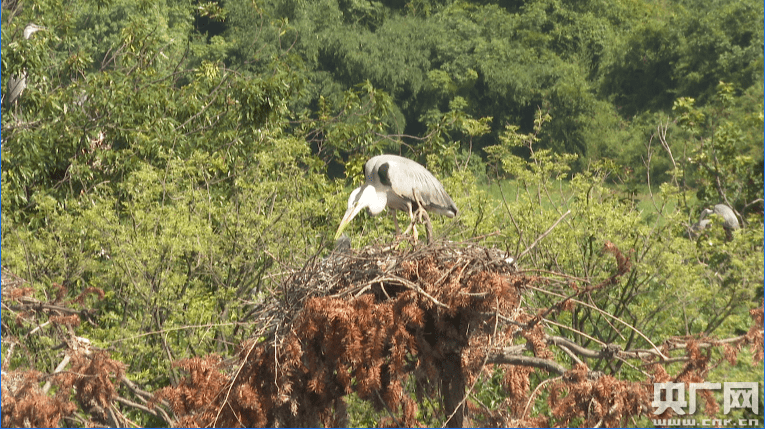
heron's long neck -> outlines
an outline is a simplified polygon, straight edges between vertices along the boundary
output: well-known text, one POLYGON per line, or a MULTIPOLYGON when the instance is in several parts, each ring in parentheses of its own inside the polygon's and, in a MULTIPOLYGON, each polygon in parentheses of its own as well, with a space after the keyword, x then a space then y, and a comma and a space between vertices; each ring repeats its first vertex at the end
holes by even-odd
POLYGON ((369 185, 363 190, 362 201, 368 203, 367 207, 372 215, 377 215, 381 213, 385 208, 387 203, 387 196, 385 192, 378 192, 373 185, 369 185))

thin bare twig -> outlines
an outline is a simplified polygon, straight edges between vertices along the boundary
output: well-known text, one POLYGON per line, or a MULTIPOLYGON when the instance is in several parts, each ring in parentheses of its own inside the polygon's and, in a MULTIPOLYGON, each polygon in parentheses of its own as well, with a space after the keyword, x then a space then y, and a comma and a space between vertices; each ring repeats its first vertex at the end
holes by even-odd
POLYGON ((571 213, 571 210, 567 210, 564 214, 559 217, 546 231, 542 234, 527 248, 519 255, 518 254, 517 260, 520 260, 537 245, 539 241, 540 241, 550 233, 565 217, 571 213))

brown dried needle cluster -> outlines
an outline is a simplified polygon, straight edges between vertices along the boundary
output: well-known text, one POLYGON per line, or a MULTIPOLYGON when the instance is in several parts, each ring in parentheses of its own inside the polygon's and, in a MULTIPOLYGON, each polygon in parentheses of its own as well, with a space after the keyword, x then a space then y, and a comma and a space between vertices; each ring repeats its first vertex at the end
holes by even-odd
POLYGON ((485 365, 489 346, 510 343, 510 330, 501 328, 497 314, 512 322, 518 313, 521 288, 526 280, 513 275, 514 268, 500 252, 476 246, 454 246, 444 245, 410 252, 382 251, 372 247, 315 261, 285 283, 280 297, 256 314, 273 330, 262 333, 266 341, 253 340, 244 344, 240 353, 241 363, 227 386, 221 390, 219 381, 210 383, 210 393, 218 393, 205 407, 190 407, 189 399, 199 397, 184 393, 188 385, 203 386, 206 373, 195 369, 182 386, 168 388, 159 394, 160 398, 183 397, 183 401, 172 401, 175 414, 184 414, 183 424, 206 426, 268 426, 347 425, 343 395, 353 392, 388 414, 390 425, 418 426, 416 415, 420 404, 404 391, 408 383, 415 382, 419 398, 441 393, 445 410, 451 410, 453 425, 463 425, 465 387, 472 383, 485 365))

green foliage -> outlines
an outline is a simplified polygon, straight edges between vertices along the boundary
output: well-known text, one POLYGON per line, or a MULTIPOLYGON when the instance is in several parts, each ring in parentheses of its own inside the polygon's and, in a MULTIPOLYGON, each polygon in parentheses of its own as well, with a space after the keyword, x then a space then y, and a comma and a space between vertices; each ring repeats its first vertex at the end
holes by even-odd
POLYGON ((334 103, 321 97, 319 98, 318 109, 315 119, 307 119, 301 124, 307 135, 308 141, 315 145, 317 154, 328 163, 332 160, 340 159, 346 154, 357 160, 360 155, 375 155, 387 151, 396 151, 400 143, 396 139, 387 138, 384 133, 389 128, 393 113, 390 97, 383 91, 377 90, 368 82, 358 85, 359 89, 344 91, 342 102, 334 103))
MULTIPOLYGON (((511 6, 503 2, 373 2, 272 0, 253 10, 249 3, 233 2, 229 29, 236 46, 229 52, 250 70, 267 71, 269 57, 287 58, 306 72, 309 81, 304 97, 291 101, 294 111, 314 110, 319 106, 344 104, 344 92, 365 81, 391 95, 385 127, 419 153, 432 142, 417 139, 432 130, 433 119, 453 109, 448 106, 459 97, 466 103, 459 110, 474 118, 493 117, 491 131, 469 141, 456 135, 450 136, 464 151, 497 144, 507 123, 517 124, 521 133, 531 132, 536 109, 550 113, 553 118, 540 135, 539 147, 579 155, 575 172, 604 156, 632 165, 644 150, 643 139, 631 135, 647 132, 644 123, 633 128, 629 121, 648 110, 669 109, 678 95, 700 97, 705 103, 720 78, 742 88, 756 87, 758 64, 762 64, 762 35, 756 19, 763 14, 761 5, 723 0, 711 3, 706 18, 698 19, 695 9, 683 3, 619 2, 570 2, 539 0, 511 6), (727 25, 740 17, 752 25, 727 25), (708 30, 702 37, 696 28, 700 25, 708 30)), ((655 158, 653 175, 663 177, 670 165, 655 158)), ((628 177, 633 181, 646 182, 645 173, 628 177)))
POLYGON ((718 80, 732 82, 737 88, 749 88, 761 77, 763 36, 762 28, 763 8, 761 2, 720 0, 705 3, 704 13, 699 13, 697 2, 641 3, 643 17, 630 23, 625 29, 625 36, 615 48, 619 55, 604 74, 601 89, 628 115, 648 110, 668 109, 675 98, 682 96, 691 96, 706 101, 713 97, 718 80))
MULTIPOLYGON (((173 18, 173 12, 158 6, 144 10, 143 19, 116 19, 127 15, 136 16, 141 6, 127 1, 99 9, 73 4, 73 21, 112 16, 107 34, 84 33, 95 37, 91 44, 78 33, 62 33, 61 44, 53 46, 51 36, 27 40, 47 50, 79 45, 76 62, 54 50, 39 68, 30 60, 20 64, 31 73, 44 68, 46 80, 35 79, 21 101, 17 115, 4 109, 3 132, 2 207, 3 265, 34 280, 34 288, 50 295, 56 283, 62 285, 70 299, 91 286, 103 290, 106 297, 91 304, 99 311, 95 324, 83 324, 77 331, 97 346, 112 350, 112 357, 127 364, 130 377, 149 391, 177 380, 172 361, 214 351, 230 354, 247 333, 244 328, 233 334, 255 301, 272 287, 268 274, 277 261, 305 259, 319 248, 328 231, 328 217, 339 216, 322 203, 322 195, 331 198, 333 190, 303 136, 283 132, 288 120, 288 99, 300 91, 303 80, 284 65, 274 64, 276 72, 261 77, 232 72, 218 62, 185 57, 164 26, 151 27, 151 17, 173 18), (101 70, 89 70, 87 58, 100 58, 101 70), (78 62, 87 65, 72 73, 72 66, 78 62)), ((57 366, 53 345, 40 341, 33 361, 14 359, 14 365, 48 368, 57 366)), ((206 46, 195 51, 211 52, 206 46)))
MULTIPOLYGON (((686 335, 719 333, 730 336, 744 329, 742 325, 731 324, 733 313, 745 318, 746 310, 757 304, 757 286, 763 279, 761 217, 751 227, 734 235, 734 241, 727 243, 722 228, 712 228, 695 242, 688 240, 683 221, 686 217, 677 201, 682 195, 677 188, 666 186, 654 199, 658 217, 650 222, 636 210, 631 200, 624 199, 607 187, 604 174, 596 171, 576 175, 565 185, 574 158, 566 155, 552 155, 536 148, 537 134, 521 134, 511 125, 503 138, 504 145, 488 147, 487 151, 497 173, 508 174, 519 182, 514 200, 504 195, 506 213, 513 225, 498 226, 503 242, 519 242, 521 250, 531 244, 531 238, 539 236, 560 217, 564 220, 530 253, 525 263, 541 269, 564 272, 590 285, 603 284, 614 272, 614 262, 604 244, 610 242, 631 260, 632 271, 615 284, 592 293, 592 299, 597 308, 619 318, 653 339, 674 335, 682 328, 686 335), (530 163, 512 153, 512 148, 524 147, 532 154, 530 163)), ((598 311, 582 307, 569 314, 561 314, 562 321, 584 332, 599 332, 602 342, 625 341, 624 347, 651 347, 633 333, 626 338, 598 311)), ((535 133, 550 119, 540 113, 537 117, 535 133)), ((562 284, 554 296, 565 296, 572 292, 562 284)), ((538 297, 545 308, 548 304, 544 298, 538 297)), ((560 335, 571 335, 565 330, 561 330, 560 335)))
POLYGON ((549 149, 536 150, 534 146, 540 141, 538 136, 542 129, 543 124, 552 120, 551 116, 540 111, 536 116, 534 128, 534 134, 523 134, 518 132, 518 126, 508 125, 505 132, 500 137, 502 145, 485 147, 490 162, 495 162, 495 171, 500 172, 505 172, 525 185, 544 184, 550 179, 560 179, 565 178, 570 170, 570 165, 572 161, 576 160, 576 156, 567 154, 558 154, 549 149), (512 153, 520 149, 526 149, 532 162, 527 162, 523 158, 512 153))
MULTIPOLYGON (((275 292, 283 274, 325 251, 345 207, 350 185, 357 185, 366 158, 381 153, 402 153, 425 164, 444 184, 461 212, 455 220, 433 216, 436 235, 456 241, 477 237, 516 256, 528 249, 518 264, 541 275, 563 273, 570 282, 551 275, 549 290, 533 292, 529 299, 539 309, 579 288, 606 284, 618 270, 614 248, 630 260, 630 272, 591 292, 589 303, 549 316, 568 327, 548 330, 592 346, 582 333, 627 347, 647 347, 675 334, 734 336, 751 325, 747 310, 762 304, 763 228, 762 4, 712 0, 701 14, 693 2, 574 2, 546 0, 523 2, 290 0, 162 3, 125 0, 62 3, 44 0, 2 13, 2 85, 26 70, 29 84, 16 106, 2 106, 2 265, 29 280, 38 298, 55 297, 62 285, 69 300, 91 286, 103 290, 104 299, 88 297, 84 304, 98 312, 74 330, 128 365, 127 375, 149 391, 178 380, 171 361, 216 352, 229 356, 248 334, 249 310, 275 292), (728 242, 718 220, 693 241, 686 230, 703 206, 726 201, 740 214, 743 227, 728 242), (20 33, 30 20, 47 27, 26 41, 20 33)), ((25 354, 16 353, 6 365, 50 370, 60 361, 51 333, 59 328, 21 323, 3 334, 24 339, 25 354)), ((374 219, 361 214, 349 229, 355 246, 390 240, 393 223, 387 215, 374 219)), ((504 399, 496 376, 477 385, 476 397, 491 408, 504 399)), ((363 404, 351 402, 359 425, 380 422, 363 404)), ((531 409, 545 413, 544 393, 531 409)), ((140 425, 154 422, 137 412, 132 416, 140 425)), ((740 362, 735 371, 750 375, 753 369, 740 362)), ((639 379, 638 371, 624 370, 619 376, 639 379)), ((614 374, 624 368, 602 366, 614 374)))
POLYGON ((695 100, 691 98, 681 98, 674 103, 673 110, 678 117, 678 124, 686 132, 690 141, 686 144, 692 148, 686 169, 685 176, 693 181, 693 185, 698 189, 696 195, 700 201, 713 202, 723 201, 735 208, 747 207, 760 196, 763 185, 762 172, 762 102, 754 106, 746 106, 741 99, 734 97, 734 86, 723 82, 719 82, 715 102, 703 109, 695 107, 695 100))

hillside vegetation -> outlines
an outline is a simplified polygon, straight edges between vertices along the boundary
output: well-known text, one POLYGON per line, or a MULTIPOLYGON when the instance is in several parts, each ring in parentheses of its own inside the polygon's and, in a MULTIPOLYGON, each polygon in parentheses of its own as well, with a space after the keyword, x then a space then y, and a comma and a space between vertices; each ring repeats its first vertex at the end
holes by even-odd
MULTIPOLYGON (((264 305, 295 302, 308 307, 294 319, 307 339, 326 308, 346 308, 349 314, 401 314, 420 329, 430 321, 432 300, 448 302, 451 314, 473 305, 427 288, 440 283, 395 266, 395 285, 411 295, 348 296, 317 295, 315 302, 303 298, 294 278, 332 255, 333 237, 368 157, 393 152, 421 162, 441 180, 461 212, 454 220, 433 216, 435 234, 451 253, 478 246, 512 256, 518 268, 502 281, 481 261, 495 303, 484 309, 480 337, 464 338, 463 354, 487 344, 524 347, 516 363, 471 354, 465 386, 440 379, 422 393, 421 378, 438 379, 412 325, 385 338, 412 346, 391 345, 364 369, 408 361, 389 373, 412 379, 393 381, 387 370, 341 380, 312 417, 334 425, 454 425, 447 410, 462 409, 475 425, 646 426, 653 417, 649 399, 624 399, 623 408, 593 415, 586 400, 610 388, 647 389, 653 381, 762 381, 763 225, 763 3, 755 0, 663 1, 248 0, 202 1, 100 0, 96 1, 2 0, 2 313, 3 425, 172 425, 217 424, 233 386, 252 386, 236 378, 245 366, 271 364, 254 356, 290 356, 295 369, 300 341, 258 318, 264 305), (700 235, 691 230, 702 209, 721 203, 733 208, 742 227, 728 236, 718 215, 700 235), (8 99, 9 81, 25 74, 27 86, 17 101, 8 99), (44 27, 25 40, 23 33, 29 22, 44 27), (596 387, 583 388, 593 374, 604 376, 596 387), (195 416, 194 407, 219 405, 195 416)), ((395 242, 396 257, 420 268, 435 262, 445 279, 469 263, 393 237, 392 218, 361 215, 347 229, 355 254, 371 255, 395 242)), ((241 393, 225 424, 314 424, 319 420, 284 420, 267 414, 264 398, 289 404, 313 396, 296 393, 241 393)), ((357 341, 369 326, 355 319, 343 328, 354 332, 332 344, 357 341)), ((472 279, 455 277, 448 290, 481 294, 472 279)), ((710 393, 703 411, 709 418, 724 418, 710 393)), ((349 376, 351 363, 329 372, 349 376)), ((736 417, 763 418, 737 409, 736 417)))

